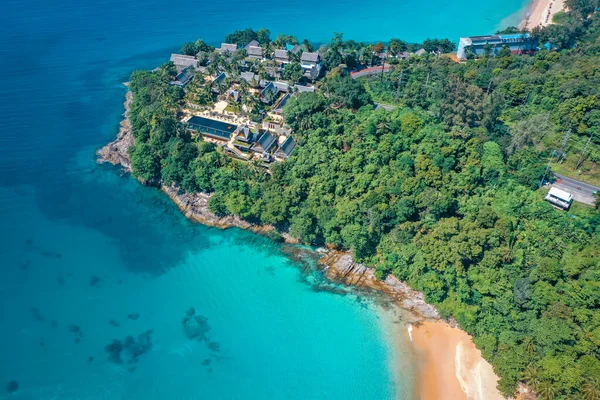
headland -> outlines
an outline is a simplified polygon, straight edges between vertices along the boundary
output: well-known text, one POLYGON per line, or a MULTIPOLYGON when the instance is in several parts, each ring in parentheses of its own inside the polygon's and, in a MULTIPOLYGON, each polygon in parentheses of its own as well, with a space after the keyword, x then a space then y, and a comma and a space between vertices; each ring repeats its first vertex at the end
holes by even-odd
MULTIPOLYGON (((318 263, 327 278, 331 281, 356 288, 365 292, 382 294, 403 311, 402 318, 404 329, 408 329, 417 365, 417 378, 415 398, 423 400, 435 400, 448 397, 457 400, 484 399, 498 400, 503 398, 495 387, 498 377, 494 374, 492 366, 483 358, 467 333, 459 329, 455 321, 442 319, 436 308, 425 301, 423 293, 415 291, 392 275, 388 275, 385 280, 377 279, 374 269, 353 261, 351 253, 320 248, 321 257, 318 263)), ((234 227, 247 230, 292 244, 299 243, 290 234, 278 232, 274 226, 252 224, 235 216, 219 216, 210 211, 208 204, 211 195, 200 193, 184 193, 175 185, 167 186, 159 185, 158 188, 170 198, 187 218, 195 222, 222 229, 234 227)), ((97 151, 98 163, 109 163, 120 167, 124 173, 131 173, 131 161, 128 151, 134 141, 129 118, 132 95, 128 90, 124 104, 125 110, 116 139, 97 151)), ((397 341, 397 358, 406 351, 406 340, 399 335, 397 341)), ((406 362, 398 359, 397 363, 406 362)))

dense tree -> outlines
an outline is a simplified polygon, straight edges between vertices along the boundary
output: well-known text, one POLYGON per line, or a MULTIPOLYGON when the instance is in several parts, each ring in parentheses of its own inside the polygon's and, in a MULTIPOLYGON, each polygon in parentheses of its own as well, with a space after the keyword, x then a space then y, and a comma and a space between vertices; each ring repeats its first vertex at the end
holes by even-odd
POLYGON ((271 41, 270 37, 271 31, 265 28, 262 28, 257 31, 257 38, 256 40, 262 45, 267 45, 271 41))
POLYGON ((424 49, 428 52, 432 52, 449 53, 455 50, 456 47, 455 44, 448 39, 429 39, 429 38, 424 41, 422 45, 424 49))
POLYGON ((364 90, 363 85, 347 76, 343 77, 337 76, 329 81, 327 84, 329 88, 328 93, 328 98, 333 107, 344 107, 356 109, 370 102, 370 97, 364 90))
POLYGON ((282 74, 283 78, 287 80, 292 84, 297 83, 303 77, 303 72, 302 68, 298 62, 291 62, 286 65, 284 70, 282 74))
POLYGON ((394 38, 390 40, 390 42, 388 48, 391 55, 396 55, 402 52, 408 51, 407 50, 407 44, 406 42, 396 38, 394 38))
POLYGON ((225 42, 228 43, 236 44, 241 47, 245 46, 253 40, 258 40, 258 34, 252 28, 248 28, 243 30, 237 30, 225 36, 225 42))
MULTIPOLYGON (((471 336, 500 377, 499 388, 509 396, 520 381, 529 385, 542 398, 598 398, 600 327, 600 215, 592 209, 570 215, 554 210, 543 198, 539 184, 550 158, 563 160, 589 143, 590 159, 597 153, 600 106, 600 23, 596 14, 589 16, 589 1, 571 0, 565 23, 533 31, 539 37, 558 37, 559 52, 543 50, 534 55, 512 55, 500 48, 496 56, 458 63, 431 54, 399 61, 391 72, 375 79, 352 79, 337 70, 319 82, 318 92, 294 94, 284 107, 284 117, 299 144, 287 162, 273 164, 269 170, 225 156, 218 146, 191 137, 179 122, 184 101, 196 101, 207 93, 202 79, 192 80, 184 92, 168 84, 173 77, 173 66, 167 64, 154 71, 136 71, 129 86, 134 95, 130 116, 135 143, 130 150, 133 173, 145 183, 176 183, 181 190, 212 192, 208 209, 219 215, 234 214, 251 222, 271 224, 306 243, 352 250, 356 259, 375 267, 378 278, 392 274, 424 293, 444 316, 452 316, 471 336), (373 108, 372 100, 397 104, 393 111, 373 108)), ((375 46, 346 41, 338 33, 325 48, 335 66, 349 54, 367 54, 371 63, 375 46)), ((428 52, 449 51, 448 42, 430 39, 423 44, 428 52)), ((421 47, 393 39, 387 47, 390 54, 421 47)), ((248 30, 235 32, 225 40, 240 43, 258 34, 248 30)), ((255 115, 263 104, 246 93, 241 100, 255 115)), ((211 64, 226 67, 231 61, 211 54, 211 64)), ((280 37, 277 45, 293 42, 290 37, 280 37)), ((267 73, 262 63, 255 66, 255 72, 267 73)))

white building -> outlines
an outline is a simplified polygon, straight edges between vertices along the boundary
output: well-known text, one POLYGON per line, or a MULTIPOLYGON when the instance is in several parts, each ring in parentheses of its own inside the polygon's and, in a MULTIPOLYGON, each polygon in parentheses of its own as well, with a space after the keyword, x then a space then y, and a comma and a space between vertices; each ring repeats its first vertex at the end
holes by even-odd
POLYGON ((554 187, 553 186, 545 197, 545 199, 554 205, 562 209, 567 210, 570 206, 573 200, 573 196, 569 193, 554 187))

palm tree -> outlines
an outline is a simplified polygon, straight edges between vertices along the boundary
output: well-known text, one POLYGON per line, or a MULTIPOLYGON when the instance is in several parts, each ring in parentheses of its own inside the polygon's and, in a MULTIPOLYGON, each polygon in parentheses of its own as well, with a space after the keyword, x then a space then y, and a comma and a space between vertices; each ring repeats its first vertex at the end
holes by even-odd
POLYGON ((256 72, 260 79, 264 79, 262 80, 268 79, 268 73, 266 67, 264 63, 261 63, 257 64, 256 72))
POLYGON ((212 62, 208 65, 207 70, 211 76, 216 76, 218 75, 220 70, 219 67, 218 63, 214 62, 212 62))
POLYGON ((534 355, 535 353, 536 348, 532 338, 530 337, 526 337, 523 342, 525 349, 526 352, 530 357, 534 355))
POLYGON ((270 42, 263 47, 263 56, 268 59, 272 58, 274 51, 273 44, 270 42))
POLYGON ((535 391, 539 385, 540 384, 539 377, 539 372, 537 366, 533 364, 531 364, 523 371, 522 375, 525 382, 535 391))
POLYGON ((600 400, 600 379, 596 377, 590 377, 587 381, 582 387, 581 392, 584 400, 600 400))
POLYGON ((314 49, 312 45, 308 40, 309 39, 304 39, 303 44, 303 45, 307 52, 312 52, 314 49))
POLYGON ((541 383, 538 386, 537 393, 540 397, 540 399, 545 400, 553 400, 557 393, 557 389, 556 388, 551 382, 546 381, 541 383))
POLYGON ((219 81, 216 86, 218 91, 219 95, 221 95, 226 92, 227 87, 223 81, 219 81))

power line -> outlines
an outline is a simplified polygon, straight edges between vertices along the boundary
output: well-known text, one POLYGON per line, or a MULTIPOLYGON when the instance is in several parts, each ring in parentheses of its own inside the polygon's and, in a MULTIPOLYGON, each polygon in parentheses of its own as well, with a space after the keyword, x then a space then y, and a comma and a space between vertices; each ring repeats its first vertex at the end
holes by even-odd
POLYGON ((595 133, 593 130, 585 145, 578 161, 576 165, 576 169, 579 169, 580 166, 583 161, 586 150, 592 139, 595 133))
POLYGON ((540 181, 539 186, 540 187, 542 186, 545 180, 545 178, 550 168, 550 166, 554 157, 554 155, 556 152, 554 149, 552 152, 549 160, 545 171, 540 181))
MULTIPOLYGON (((539 186, 540 187, 542 186, 545 180, 545 178, 550 168, 553 159, 556 152, 554 149, 552 152, 545 171, 540 181, 539 186)), ((561 146, 560 150, 558 154, 559 158, 563 157, 564 155, 564 150, 567 143, 570 135, 570 131, 566 131, 561 146)))

